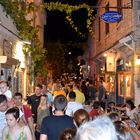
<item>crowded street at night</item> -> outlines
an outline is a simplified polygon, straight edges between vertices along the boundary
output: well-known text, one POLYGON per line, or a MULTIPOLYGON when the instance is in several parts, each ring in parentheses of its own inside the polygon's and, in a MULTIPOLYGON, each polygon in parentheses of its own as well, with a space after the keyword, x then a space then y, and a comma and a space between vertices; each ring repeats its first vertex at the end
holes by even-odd
POLYGON ((0 140, 140 140, 140 0, 48 0, 0 0, 0 140))

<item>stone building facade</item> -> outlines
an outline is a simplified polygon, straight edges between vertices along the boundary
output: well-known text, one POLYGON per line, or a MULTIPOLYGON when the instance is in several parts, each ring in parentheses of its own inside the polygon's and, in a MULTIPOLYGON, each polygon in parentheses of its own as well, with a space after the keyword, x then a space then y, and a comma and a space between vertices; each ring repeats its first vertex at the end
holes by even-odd
POLYGON ((118 103, 124 103, 126 99, 131 99, 135 100, 136 105, 140 104, 140 93, 139 95, 140 89, 139 83, 140 71, 140 64, 137 63, 140 54, 139 47, 139 30, 140 18, 139 20, 140 14, 139 10, 140 8, 140 0, 132 0, 134 1, 128 0, 99 0, 97 4, 98 8, 93 25, 93 30, 94 28, 95 33, 93 37, 90 42, 91 53, 90 56, 91 71, 92 74, 96 71, 96 75, 91 75, 92 78, 99 80, 101 76, 105 81, 107 90, 109 94, 109 98, 114 101, 118 103), (122 16, 122 20, 114 23, 106 23, 101 17, 106 11, 118 11, 122 16), (105 8, 102 8, 99 6, 103 6, 105 8))

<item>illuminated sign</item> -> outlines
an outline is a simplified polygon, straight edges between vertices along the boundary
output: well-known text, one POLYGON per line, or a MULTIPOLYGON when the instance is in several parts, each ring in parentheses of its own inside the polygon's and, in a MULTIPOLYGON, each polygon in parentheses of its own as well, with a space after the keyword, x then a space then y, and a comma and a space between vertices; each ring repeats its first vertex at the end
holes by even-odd
POLYGON ((109 11, 107 12, 106 12, 101 16, 101 20, 102 18, 105 22, 109 23, 113 23, 118 22, 122 19, 122 14, 118 13, 120 12, 114 11, 109 11))

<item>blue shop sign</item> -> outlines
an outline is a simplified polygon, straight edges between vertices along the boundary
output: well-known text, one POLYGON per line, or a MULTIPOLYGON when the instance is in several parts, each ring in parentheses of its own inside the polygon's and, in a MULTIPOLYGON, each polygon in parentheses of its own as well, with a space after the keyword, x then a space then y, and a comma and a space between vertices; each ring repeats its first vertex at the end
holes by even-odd
POLYGON ((107 12, 106 12, 101 16, 101 20, 102 18, 105 22, 109 23, 113 23, 118 22, 122 19, 122 14, 118 13, 120 12, 114 11, 109 11, 107 12))

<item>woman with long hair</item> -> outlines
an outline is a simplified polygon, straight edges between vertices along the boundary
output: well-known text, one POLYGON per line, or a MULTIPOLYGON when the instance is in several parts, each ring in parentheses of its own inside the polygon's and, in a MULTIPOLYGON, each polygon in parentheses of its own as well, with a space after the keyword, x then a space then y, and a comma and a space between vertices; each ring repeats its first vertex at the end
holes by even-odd
POLYGON ((49 108, 50 106, 48 102, 48 98, 47 95, 41 95, 40 100, 40 101, 37 111, 37 125, 35 134, 36 136, 36 140, 39 140, 40 138, 40 131, 42 122, 45 117, 50 115, 50 109, 49 108))

